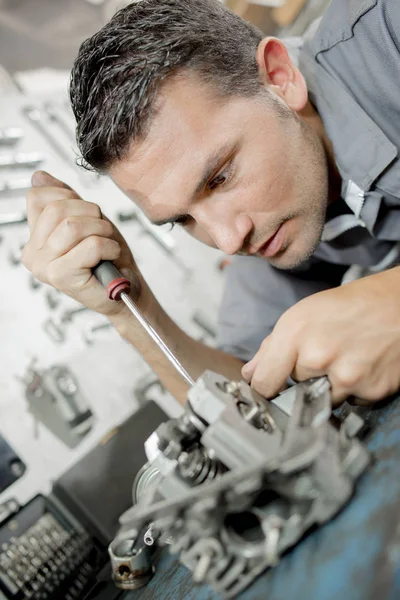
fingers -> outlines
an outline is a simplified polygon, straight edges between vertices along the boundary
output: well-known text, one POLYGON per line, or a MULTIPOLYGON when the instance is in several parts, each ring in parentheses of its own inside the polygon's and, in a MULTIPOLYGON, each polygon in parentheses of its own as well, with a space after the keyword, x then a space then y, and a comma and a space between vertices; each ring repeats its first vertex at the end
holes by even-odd
POLYGON ((66 189, 73 191, 72 188, 65 183, 56 178, 47 172, 43 170, 39 170, 34 172, 32 176, 31 181, 33 187, 58 187, 66 189))
MULTIPOLYGON (((37 250, 43 248, 52 232, 63 222, 67 225, 70 219, 77 217, 87 217, 93 219, 101 220, 101 210, 96 204, 87 202, 80 199, 64 199, 54 200, 51 191, 55 188, 46 188, 45 192, 41 201, 43 208, 37 218, 35 223, 32 227, 29 243, 30 248, 37 250)), ((73 224, 69 230, 72 231, 73 224)), ((97 234, 97 231, 92 232, 97 234)))
POLYGON ((104 238, 112 238, 114 230, 112 224, 108 221, 102 219, 89 217, 85 216, 69 216, 62 221, 54 230, 50 235, 45 246, 45 251, 55 257, 60 257, 68 252, 86 238, 93 236, 104 238))
POLYGON ((61 199, 80 199, 79 195, 67 185, 44 171, 38 171, 33 174, 31 181, 33 186, 26 194, 27 204, 27 217, 29 226, 32 231, 41 213, 49 202, 61 199))
POLYGON ((249 364, 245 365, 242 370, 242 374, 244 378, 251 381, 251 386, 264 397, 269 398, 276 396, 281 390, 285 388, 287 379, 291 374, 295 366, 297 358, 297 351, 294 345, 286 347, 283 343, 283 339, 273 333, 264 340, 258 352, 249 364))
MULTIPOLYGON (((109 238, 105 238, 100 236, 92 235, 83 240, 67 253, 49 263, 45 263, 45 272, 41 274, 41 280, 59 289, 63 289, 66 278, 69 282, 69 286, 68 293, 73 293, 74 289, 81 289, 91 278, 95 279, 90 270, 103 260, 116 261, 120 255, 121 248, 118 242, 109 238)), ((97 286, 101 287, 100 282, 97 286)))

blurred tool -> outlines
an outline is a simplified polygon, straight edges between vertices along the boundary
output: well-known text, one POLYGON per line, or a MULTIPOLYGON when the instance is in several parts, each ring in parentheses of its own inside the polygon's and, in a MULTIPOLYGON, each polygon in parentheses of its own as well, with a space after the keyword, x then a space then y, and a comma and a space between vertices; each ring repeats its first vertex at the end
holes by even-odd
POLYGON ((130 221, 135 221, 139 223, 145 232, 147 234, 169 255, 173 257, 175 263, 188 274, 190 273, 189 267, 182 262, 176 255, 176 240, 166 231, 157 226, 152 224, 142 212, 137 210, 126 212, 119 212, 117 216, 119 222, 124 223, 130 221))
POLYGON ((45 297, 46 301, 46 302, 51 311, 52 310, 56 309, 59 305, 61 300, 61 292, 55 288, 51 288, 46 291, 45 297))
POLYGON ((27 222, 27 216, 25 211, 21 211, 17 212, 0 214, 0 225, 9 225, 19 223, 23 223, 27 222))
POLYGON ((29 153, 20 153, 6 154, 0 155, 0 168, 33 168, 38 166, 44 160, 43 155, 37 152, 33 152, 29 153))
POLYGON ((107 329, 112 327, 112 324, 108 321, 94 322, 88 323, 84 328, 83 333, 83 337, 86 343, 90 345, 90 344, 94 343, 95 339, 95 333, 102 330, 107 329))
POLYGON ((131 284, 129 280, 123 276, 111 262, 107 261, 102 261, 94 268, 93 273, 106 290, 108 294, 109 299, 116 300, 122 300, 127 307, 135 317, 178 372, 184 379, 189 386, 194 385, 194 381, 187 372, 180 362, 170 350, 140 311, 129 295, 131 284))
POLYGON ((31 178, 18 178, 16 179, 8 179, 4 181, 0 181, 0 194, 8 194, 16 192, 24 192, 31 187, 31 178))
POLYGON ((0 527, 4 521, 14 514, 19 510, 20 506, 17 500, 13 498, 13 499, 8 500, 0 504, 0 527))
POLYGON ((210 337, 214 339, 217 337, 216 328, 214 324, 211 321, 207 314, 203 310, 198 309, 193 313, 192 317, 192 321, 197 325, 210 337))
POLYGON ((55 102, 46 102, 44 105, 44 110, 49 119, 58 126, 67 137, 74 143, 76 142, 74 133, 71 127, 62 115, 60 110, 55 102))
POLYGON ((4 437, 0 433, 0 493, 8 487, 23 475, 26 469, 25 465, 4 437))
POLYGON ((71 322, 76 315, 88 310, 89 310, 89 308, 85 306, 79 306, 79 307, 71 309, 65 310, 63 314, 61 316, 61 321, 62 323, 66 323, 71 322))
POLYGON ((166 232, 154 225, 146 218, 144 214, 136 210, 135 211, 123 212, 118 212, 118 220, 123 223, 129 221, 137 221, 143 228, 167 253, 172 254, 174 251, 176 246, 176 242, 174 238, 166 232))
POLYGON ((24 248, 26 241, 24 241, 20 240, 15 243, 13 243, 9 252, 8 257, 10 264, 14 266, 17 266, 21 264, 23 248, 24 248))
POLYGON ((22 139, 23 135, 23 131, 21 128, 13 127, 8 127, 4 128, 0 128, 0 145, 11 145, 15 144, 22 139))
POLYGON ((64 365, 54 365, 46 370, 39 371, 31 364, 22 380, 26 387, 25 393, 29 408, 36 421, 42 422, 47 428, 70 448, 75 447, 86 434, 91 430, 94 419, 93 414, 85 398, 80 390, 76 379, 68 367, 64 365))
POLYGON ((52 340, 57 343, 61 343, 65 341, 66 336, 65 333, 64 328, 62 328, 60 324, 56 323, 54 319, 50 317, 43 324, 43 329, 52 340))
POLYGON ((63 160, 70 164, 72 162, 72 156, 67 152, 66 152, 64 147, 55 136, 52 135, 48 127, 44 124, 44 120, 41 111, 37 108, 33 106, 26 106, 21 110, 26 117, 41 135, 44 136, 53 149, 59 156, 63 160))
POLYGON ((166 389, 161 382, 158 377, 155 373, 151 371, 150 373, 147 373, 139 378, 133 390, 133 393, 139 405, 142 406, 154 399, 154 394, 150 393, 155 389, 159 392, 166 393, 166 389))

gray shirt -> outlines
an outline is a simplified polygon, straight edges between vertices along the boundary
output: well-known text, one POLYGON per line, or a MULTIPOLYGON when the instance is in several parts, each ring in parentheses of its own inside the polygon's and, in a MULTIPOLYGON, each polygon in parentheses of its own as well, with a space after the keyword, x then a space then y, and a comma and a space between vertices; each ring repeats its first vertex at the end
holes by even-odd
MULTIPOLYGON (((306 35, 301 47, 297 45, 299 67, 307 82, 310 100, 318 110, 334 149, 336 162, 342 178, 342 197, 328 211, 322 241, 311 260, 291 272, 277 272, 265 260, 252 257, 235 257, 227 273, 226 288, 220 312, 219 347, 246 360, 253 356, 265 336, 269 334, 280 315, 301 298, 346 280, 385 269, 398 262, 400 246, 400 51, 400 0, 332 0, 313 35, 306 35), (335 270, 332 265, 343 266, 343 272, 335 270)), ((296 57, 296 44, 292 44, 291 55, 296 57)))

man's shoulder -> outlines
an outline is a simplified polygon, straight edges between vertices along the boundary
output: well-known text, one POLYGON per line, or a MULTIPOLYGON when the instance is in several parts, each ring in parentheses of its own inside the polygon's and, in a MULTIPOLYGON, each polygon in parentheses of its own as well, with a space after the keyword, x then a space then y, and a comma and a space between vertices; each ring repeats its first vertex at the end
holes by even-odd
POLYGON ((366 34, 366 28, 356 26, 367 21, 370 17, 379 19, 380 26, 386 30, 399 49, 400 45, 400 0, 331 0, 331 1, 323 16, 311 25, 303 37, 315 56, 330 49, 354 36, 361 37, 366 34))

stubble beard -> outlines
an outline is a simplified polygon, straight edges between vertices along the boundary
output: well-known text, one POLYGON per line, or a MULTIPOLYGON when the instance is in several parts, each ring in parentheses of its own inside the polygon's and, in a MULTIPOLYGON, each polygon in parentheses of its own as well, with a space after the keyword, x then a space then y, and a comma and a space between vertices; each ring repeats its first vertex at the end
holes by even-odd
POLYGON ((288 240, 277 256, 267 259, 272 266, 281 270, 295 269, 312 257, 320 244, 326 219, 326 213, 328 202, 328 192, 329 186, 327 157, 321 140, 311 129, 307 124, 301 121, 301 127, 303 136, 306 161, 302 164, 308 165, 305 173, 305 167, 298 169, 296 187, 299 191, 297 210, 281 221, 283 222, 298 218, 300 230, 296 239, 288 240), (290 254, 290 247, 296 244, 297 239, 303 248, 297 251, 293 247, 294 253, 292 257, 290 254))

